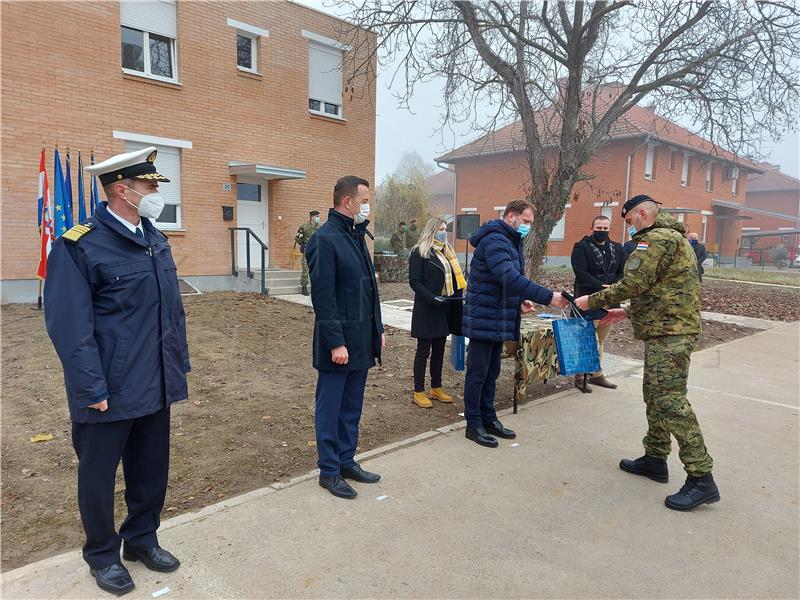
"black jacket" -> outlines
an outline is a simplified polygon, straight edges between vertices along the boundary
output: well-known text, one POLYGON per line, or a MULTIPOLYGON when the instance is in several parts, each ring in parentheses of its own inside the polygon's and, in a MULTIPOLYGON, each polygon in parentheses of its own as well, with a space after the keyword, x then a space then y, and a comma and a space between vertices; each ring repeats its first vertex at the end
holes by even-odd
POLYGON ((372 260, 364 238, 369 221, 354 226, 354 220, 330 208, 328 219, 308 241, 305 254, 308 264, 311 283, 311 297, 315 315, 313 346, 313 367, 320 371, 353 371, 371 368, 381 357, 381 335, 384 329, 382 324, 379 294, 372 260), (335 365, 331 360, 331 350, 343 345, 348 349, 349 361, 346 365, 335 365))
POLYGON ((138 238, 108 212, 107 204, 102 202, 89 223, 90 231, 75 241, 60 236, 54 243, 47 264, 47 279, 44 293, 45 321, 48 332, 62 363, 71 419, 75 423, 98 423, 132 419, 152 414, 188 396, 186 373, 191 370, 186 335, 185 314, 180 295, 176 267, 167 238, 146 219, 140 219, 147 238, 138 238), (109 409, 103 412, 87 407, 106 399, 109 409))
MULTIPOLYGON (((415 294, 411 328, 412 336, 416 338, 438 338, 445 337, 450 334, 461 335, 463 312, 463 302, 459 300, 448 300, 442 305, 435 303, 434 298, 442 294, 445 282, 445 272, 444 267, 436 256, 430 255, 424 259, 420 256, 418 249, 414 249, 409 256, 409 283, 415 294)), ((462 298, 462 290, 456 290, 452 298, 462 298)), ((455 276, 453 282, 455 289, 455 276)))
POLYGON ((695 245, 693 245, 693 249, 697 258, 698 266, 698 271, 701 276, 705 272, 702 264, 707 258, 707 254, 706 249, 704 244, 699 242, 695 245))
POLYGON ((575 296, 579 297, 601 291, 604 284, 609 285, 621 279, 624 273, 624 267, 626 260, 622 245, 610 240, 606 242, 612 253, 612 259, 607 263, 602 249, 595 241, 592 236, 587 236, 575 243, 571 256, 571 262, 575 277, 575 296))

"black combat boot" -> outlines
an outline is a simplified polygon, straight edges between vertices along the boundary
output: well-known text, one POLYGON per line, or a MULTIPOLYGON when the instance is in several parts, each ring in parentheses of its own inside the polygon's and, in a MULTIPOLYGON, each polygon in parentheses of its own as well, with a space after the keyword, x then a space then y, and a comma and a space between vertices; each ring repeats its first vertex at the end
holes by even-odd
POLYGON ((712 474, 709 473, 699 477, 688 476, 685 483, 678 493, 668 496, 665 500, 665 505, 671 509, 681 511, 687 511, 706 503, 710 504, 720 501, 720 496, 719 491, 714 481, 712 474))
POLYGON ((646 455, 634 460, 625 459, 621 460, 619 465, 622 470, 630 473, 644 476, 661 483, 667 483, 669 478, 666 459, 653 457, 646 455))
POLYGON ((301 294, 305 296, 309 296, 309 292, 308 287, 307 285, 303 285, 302 287, 301 285, 301 294))

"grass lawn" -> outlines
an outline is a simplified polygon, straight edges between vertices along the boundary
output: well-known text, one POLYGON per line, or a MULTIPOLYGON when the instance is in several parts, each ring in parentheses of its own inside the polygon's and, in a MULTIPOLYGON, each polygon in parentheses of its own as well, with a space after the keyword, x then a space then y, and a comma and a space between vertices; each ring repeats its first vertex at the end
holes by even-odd
POLYGON ((785 285, 796 286, 800 287, 800 270, 787 270, 775 271, 755 269, 744 269, 726 268, 706 267, 704 277, 711 278, 761 283, 785 285))

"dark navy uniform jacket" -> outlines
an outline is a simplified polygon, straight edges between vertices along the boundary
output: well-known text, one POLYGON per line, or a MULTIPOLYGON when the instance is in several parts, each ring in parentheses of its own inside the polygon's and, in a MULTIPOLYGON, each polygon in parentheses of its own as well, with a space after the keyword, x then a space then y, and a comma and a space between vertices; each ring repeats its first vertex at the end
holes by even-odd
POLYGON ((74 242, 61 237, 55 241, 48 259, 44 299, 47 330, 62 363, 71 418, 74 423, 97 423, 130 419, 152 414, 188 396, 186 375, 190 370, 184 311, 179 291, 176 269, 167 238, 146 219, 140 219, 148 239, 138 238, 108 212, 107 203, 100 203, 92 220, 94 228, 74 242), (87 406, 108 399, 108 410, 103 412, 87 406))
POLYGON ((364 238, 369 220, 355 226, 352 219, 330 208, 327 221, 308 241, 305 254, 309 267, 311 283, 311 297, 315 315, 313 342, 313 367, 319 371, 356 371, 370 369, 381 356, 381 339, 383 331, 379 294, 372 260, 364 238), (347 347, 350 361, 344 366, 331 362, 331 349, 343 345, 347 347))

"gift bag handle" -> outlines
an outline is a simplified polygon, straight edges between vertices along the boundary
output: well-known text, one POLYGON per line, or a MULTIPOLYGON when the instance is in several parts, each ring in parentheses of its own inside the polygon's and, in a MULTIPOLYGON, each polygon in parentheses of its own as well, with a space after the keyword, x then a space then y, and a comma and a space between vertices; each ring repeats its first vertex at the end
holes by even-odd
POLYGON ((575 303, 575 299, 567 290, 562 290, 561 294, 568 302, 572 310, 575 317, 579 317, 583 319, 583 320, 587 320, 587 318, 583 311, 577 307, 575 303))

